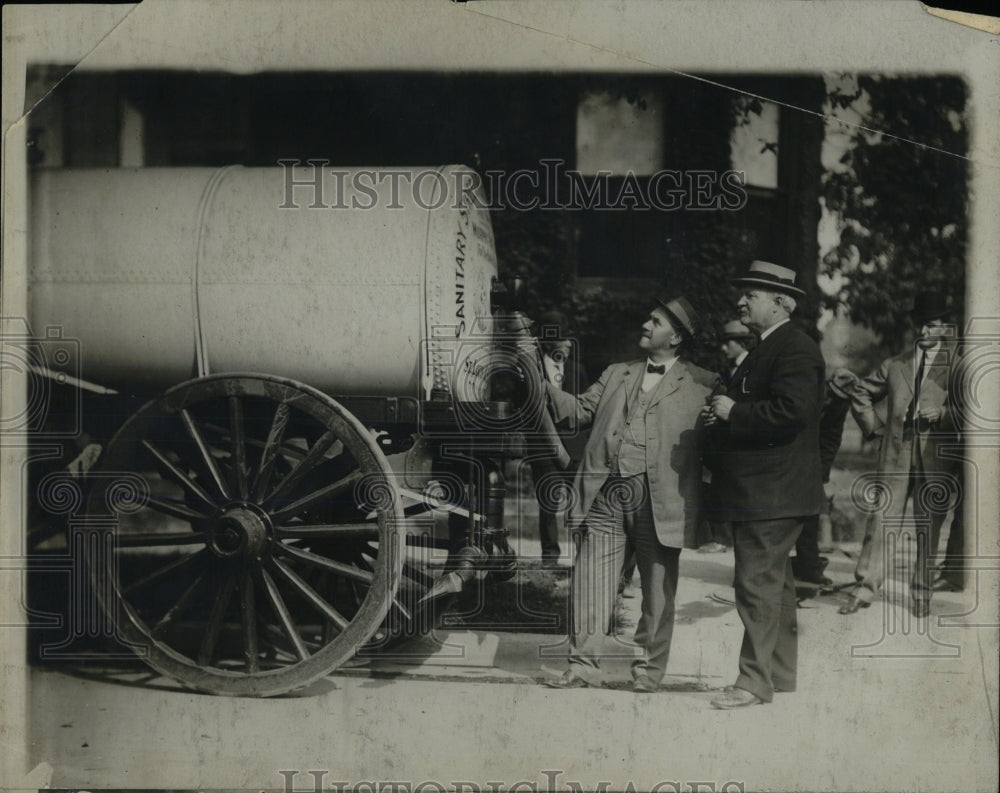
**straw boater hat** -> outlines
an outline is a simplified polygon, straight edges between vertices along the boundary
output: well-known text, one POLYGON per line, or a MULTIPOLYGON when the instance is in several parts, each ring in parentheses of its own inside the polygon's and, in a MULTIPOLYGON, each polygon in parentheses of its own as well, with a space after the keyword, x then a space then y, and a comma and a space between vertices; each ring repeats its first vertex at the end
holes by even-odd
POLYGON ((730 280, 735 286, 756 286, 797 297, 804 297, 806 293, 795 285, 796 275, 795 270, 765 261, 757 260, 752 262, 747 274, 730 280))
POLYGON ((689 337, 693 337, 696 332, 696 314, 691 304, 683 297, 679 297, 668 301, 661 298, 657 297, 656 302, 665 310, 672 320, 674 320, 681 326, 681 330, 689 337))
POLYGON ((744 325, 738 320, 733 320, 726 323, 720 336, 720 341, 737 340, 746 340, 755 338, 755 335, 744 325))

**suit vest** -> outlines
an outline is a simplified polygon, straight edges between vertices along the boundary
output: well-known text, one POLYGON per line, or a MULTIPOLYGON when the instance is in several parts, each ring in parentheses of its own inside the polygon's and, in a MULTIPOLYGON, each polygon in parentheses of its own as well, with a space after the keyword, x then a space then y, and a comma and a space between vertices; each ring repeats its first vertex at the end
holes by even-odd
POLYGON ((641 377, 636 387, 636 393, 629 396, 627 413, 622 433, 619 449, 612 466, 612 470, 625 477, 643 473, 647 471, 646 454, 646 416, 651 398, 659 386, 659 382, 644 392, 641 387, 642 382, 641 377))

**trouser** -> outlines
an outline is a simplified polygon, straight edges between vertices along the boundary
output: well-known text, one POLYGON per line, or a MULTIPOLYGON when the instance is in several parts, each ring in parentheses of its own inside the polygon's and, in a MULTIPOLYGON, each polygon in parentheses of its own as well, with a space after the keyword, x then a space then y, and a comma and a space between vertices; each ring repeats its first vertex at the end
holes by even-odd
MULTIPOLYGON (((732 528, 729 522, 712 521, 707 519, 702 519, 698 525, 696 539, 698 547, 713 542, 728 546, 732 546, 732 528)), ((702 483, 702 504, 711 504, 711 485, 707 483, 702 483)))
POLYGON ((796 577, 803 580, 813 580, 822 575, 827 565, 827 560, 820 555, 819 544, 820 516, 815 515, 804 518, 802 531, 795 545, 796 555, 792 560, 793 572, 796 577))
POLYGON ((572 615, 569 661, 585 679, 599 667, 599 650, 604 635, 612 633, 616 597, 628 546, 632 547, 640 576, 642 597, 641 614, 635 636, 639 654, 633 661, 633 674, 646 673, 656 683, 662 678, 666 670, 673 630, 680 549, 662 545, 657 538, 650 501, 648 481, 645 474, 625 478, 613 476, 605 483, 589 510, 583 525, 571 581, 572 615))
POLYGON ((797 633, 795 584, 789 555, 802 529, 803 516, 733 523, 735 563, 735 595, 737 610, 745 629, 739 660, 739 673, 735 686, 752 692, 766 702, 772 701, 774 690, 792 691, 796 688, 797 652, 797 633))
POLYGON ((961 589, 965 587, 965 573, 966 563, 964 557, 965 538, 964 517, 964 510, 961 498, 955 506, 944 558, 941 567, 941 578, 961 589))
POLYGON ((732 535, 732 524, 728 522, 710 522, 712 541, 727 546, 732 546, 733 542, 732 535))
POLYGON ((932 594, 933 568, 941 527, 946 517, 952 500, 947 490, 948 482, 947 478, 928 478, 917 459, 909 472, 885 474, 880 481, 886 489, 887 501, 883 508, 870 514, 855 575, 859 585, 853 594, 864 602, 872 602, 888 574, 888 566, 894 562, 894 553, 903 537, 902 527, 907 502, 911 504, 916 544, 916 559, 910 583, 910 594, 914 601, 929 600, 932 594))
POLYGON ((538 508, 538 525, 543 559, 558 559, 561 554, 559 539, 559 516, 564 510, 564 503, 560 497, 566 488, 573 488, 573 474, 558 467, 552 459, 536 459, 531 462, 531 469, 538 508))

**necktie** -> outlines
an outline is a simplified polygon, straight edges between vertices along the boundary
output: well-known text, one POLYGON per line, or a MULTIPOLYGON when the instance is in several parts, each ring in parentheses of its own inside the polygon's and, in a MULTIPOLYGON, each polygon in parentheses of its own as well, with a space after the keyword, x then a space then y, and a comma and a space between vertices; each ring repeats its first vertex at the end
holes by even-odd
POLYGON ((907 423, 911 423, 915 425, 917 421, 917 413, 922 383, 924 375, 926 359, 926 351, 921 350, 919 366, 918 365, 914 382, 914 393, 913 398, 910 404, 908 420, 907 423))
POLYGON ((649 374, 657 374, 661 375, 665 373, 666 368, 665 364, 657 366, 648 362, 646 372, 649 374))

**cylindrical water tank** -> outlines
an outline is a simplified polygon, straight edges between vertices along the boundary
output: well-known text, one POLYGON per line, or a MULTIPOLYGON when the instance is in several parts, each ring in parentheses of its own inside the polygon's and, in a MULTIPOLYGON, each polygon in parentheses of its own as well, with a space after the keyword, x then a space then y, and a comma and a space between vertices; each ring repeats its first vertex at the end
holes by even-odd
POLYGON ((32 182, 30 317, 33 327, 62 326, 63 337, 80 340, 82 378, 111 387, 138 383, 165 387, 208 372, 253 371, 291 377, 332 393, 429 397, 432 389, 451 391, 458 359, 489 330, 491 285, 497 271, 492 231, 475 172, 463 167, 338 169, 310 165, 267 168, 169 168, 38 171, 32 182))

